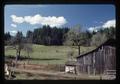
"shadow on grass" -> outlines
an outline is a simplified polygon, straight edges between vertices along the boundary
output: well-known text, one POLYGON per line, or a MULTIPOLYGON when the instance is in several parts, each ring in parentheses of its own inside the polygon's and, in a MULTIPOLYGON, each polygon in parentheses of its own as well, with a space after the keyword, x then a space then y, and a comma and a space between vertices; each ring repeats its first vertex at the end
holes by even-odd
MULTIPOLYGON (((30 58, 21 56, 19 59, 20 60, 29 60, 27 59, 32 60, 40 61, 44 61, 49 60, 47 61, 52 60, 62 60, 58 58, 30 58)), ((16 59, 16 57, 9 55, 10 56, 5 56, 5 59, 16 59)))

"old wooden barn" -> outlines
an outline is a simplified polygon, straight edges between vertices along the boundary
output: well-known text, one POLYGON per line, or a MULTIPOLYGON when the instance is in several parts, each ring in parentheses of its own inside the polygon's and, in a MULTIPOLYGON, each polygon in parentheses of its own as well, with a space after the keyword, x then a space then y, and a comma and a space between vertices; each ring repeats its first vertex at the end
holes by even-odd
POLYGON ((104 74, 105 73, 108 71, 116 71, 116 54, 115 50, 116 52, 115 43, 115 39, 110 39, 108 40, 104 43, 95 49, 87 53, 81 55, 75 58, 78 60, 75 62, 74 63, 69 61, 70 62, 66 62, 66 64, 65 71, 68 72, 73 72, 79 75, 79 74, 83 73, 82 74, 84 73, 90 75, 104 74))
POLYGON ((116 52, 115 43, 115 39, 110 39, 108 40, 104 43, 95 49, 90 52, 87 53, 79 56, 77 58, 77 63, 76 68, 77 74, 84 73, 97 75, 95 74, 102 74, 109 70, 113 71, 116 70, 116 54, 115 50, 116 52))

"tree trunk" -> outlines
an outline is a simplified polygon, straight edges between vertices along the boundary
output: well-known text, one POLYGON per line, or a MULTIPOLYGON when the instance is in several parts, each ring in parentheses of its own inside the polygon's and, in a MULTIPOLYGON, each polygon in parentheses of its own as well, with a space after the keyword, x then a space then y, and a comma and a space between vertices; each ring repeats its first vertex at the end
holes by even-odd
POLYGON ((30 56, 29 55, 29 51, 28 54, 28 63, 29 65, 29 60, 30 56))
POLYGON ((18 61, 20 58, 20 54, 21 50, 19 50, 18 53, 18 61))
POLYGON ((17 50, 16 53, 16 64, 15 64, 17 67, 17 63, 20 57, 20 50, 17 50))
POLYGON ((18 50, 16 50, 16 57, 15 62, 15 66, 17 66, 18 56, 18 50))
POLYGON ((80 55, 80 46, 78 44, 78 55, 80 55))

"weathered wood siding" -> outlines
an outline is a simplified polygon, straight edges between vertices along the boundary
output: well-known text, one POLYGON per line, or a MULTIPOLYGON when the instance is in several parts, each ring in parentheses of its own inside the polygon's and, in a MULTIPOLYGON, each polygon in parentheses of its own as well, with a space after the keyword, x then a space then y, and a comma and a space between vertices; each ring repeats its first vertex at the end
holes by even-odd
POLYGON ((105 70, 112 70, 116 68, 116 55, 115 48, 110 46, 106 46, 105 49, 105 51, 106 49, 104 58, 105 64, 105 70))
POLYGON ((94 74, 99 74, 104 73, 105 70, 116 70, 116 60, 115 47, 107 46, 101 46, 101 47, 90 53, 83 56, 79 58, 77 58, 77 60, 79 64, 77 67, 79 68, 77 68, 79 72, 77 73, 81 73, 94 74))

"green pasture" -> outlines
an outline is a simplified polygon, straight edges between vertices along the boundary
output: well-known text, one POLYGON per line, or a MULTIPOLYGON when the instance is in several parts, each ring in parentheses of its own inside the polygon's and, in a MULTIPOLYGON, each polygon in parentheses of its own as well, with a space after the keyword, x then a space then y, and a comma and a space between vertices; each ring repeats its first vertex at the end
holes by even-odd
MULTIPOLYGON (((32 45, 33 49, 33 52, 30 53, 30 57, 33 58, 34 58, 34 60, 30 60, 30 63, 33 64, 64 64, 68 59, 68 58, 67 54, 72 51, 74 52, 74 57, 76 57, 78 53, 78 51, 77 46, 50 46, 38 45, 34 44, 32 45)), ((5 56, 16 56, 16 51, 13 49, 7 49, 8 46, 5 46, 5 56)), ((96 47, 85 47, 81 46, 81 54, 88 52, 94 49, 96 47)), ((26 57, 27 57, 27 53, 23 50, 21 52, 21 56, 26 57)))

